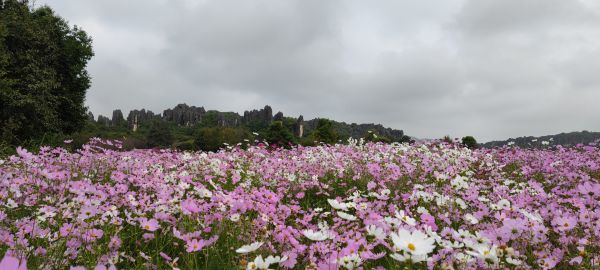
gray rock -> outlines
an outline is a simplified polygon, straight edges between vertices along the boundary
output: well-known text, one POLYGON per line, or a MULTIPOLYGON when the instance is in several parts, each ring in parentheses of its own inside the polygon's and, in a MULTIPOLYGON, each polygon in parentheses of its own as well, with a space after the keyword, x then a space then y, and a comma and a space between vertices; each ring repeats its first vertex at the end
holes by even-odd
POLYGON ((271 122, 273 118, 272 111, 271 107, 267 105, 263 109, 259 110, 245 111, 242 119, 243 123, 247 125, 249 124, 251 125, 268 126, 271 122))
POLYGON ((298 137, 303 137, 304 135, 304 120, 302 115, 300 115, 297 120, 294 126, 294 135, 298 137))
POLYGON ((101 124, 107 127, 111 125, 111 120, 109 118, 102 115, 99 115, 98 118, 97 123, 101 124))
POLYGON ((283 121, 284 117, 283 113, 281 112, 279 112, 273 116, 273 121, 283 121))
POLYGON ((197 124, 201 122, 203 116, 206 112, 204 108, 202 107, 189 106, 186 104, 179 104, 172 109, 168 109, 164 111, 162 116, 163 120, 167 121, 174 122, 181 126, 192 126, 197 124))
POLYGON ((114 110, 112 115, 111 126, 120 126, 125 124, 125 120, 123 116, 123 114, 120 109, 116 109, 118 110, 114 110))
POLYGON ((141 110, 134 110, 130 111, 127 118, 128 128, 134 131, 138 129, 141 124, 149 122, 153 120, 154 119, 160 119, 158 115, 155 115, 152 111, 143 109, 141 110))

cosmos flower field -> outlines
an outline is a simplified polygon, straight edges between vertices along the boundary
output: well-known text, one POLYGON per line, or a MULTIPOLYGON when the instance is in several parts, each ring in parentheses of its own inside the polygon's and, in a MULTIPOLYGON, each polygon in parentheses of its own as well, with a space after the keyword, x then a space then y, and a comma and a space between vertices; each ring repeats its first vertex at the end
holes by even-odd
POLYGON ((120 151, 118 143, 96 139, 74 153, 61 148, 43 148, 37 155, 18 148, 18 154, 0 162, 0 269, 57 269, 553 269, 598 269, 600 265, 600 149, 594 145, 565 148, 558 146, 535 150, 512 147, 473 150, 439 142, 420 144, 376 144, 353 141, 346 145, 307 147, 274 150, 259 146, 242 149, 235 147, 215 153, 150 150, 120 151))

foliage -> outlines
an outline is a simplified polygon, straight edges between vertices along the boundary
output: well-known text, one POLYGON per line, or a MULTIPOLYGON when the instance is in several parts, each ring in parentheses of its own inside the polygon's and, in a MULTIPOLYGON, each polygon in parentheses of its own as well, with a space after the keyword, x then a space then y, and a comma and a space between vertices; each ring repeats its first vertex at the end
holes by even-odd
POLYGON ((531 136, 514 138, 502 141, 493 141, 482 144, 483 147, 489 147, 516 146, 524 148, 545 148, 559 145, 564 146, 574 146, 578 144, 582 144, 585 145, 596 141, 600 141, 600 132, 592 132, 583 130, 585 131, 576 132, 562 133, 559 134, 536 137, 531 136))
POLYGON ((84 105, 85 94, 90 85, 90 79, 85 69, 87 63, 93 55, 90 37, 82 30, 77 27, 70 28, 66 21, 58 16, 48 7, 33 9, 27 5, 27 1, 5 0, 0 7, 0 127, 1 125, 0 141, 10 145, 26 144, 33 140, 42 140, 45 136, 62 133, 67 134, 80 130, 84 126, 86 119, 86 109, 84 105))
POLYGON ((478 144, 476 140, 473 136, 466 136, 462 138, 462 144, 471 149, 476 149, 478 146, 478 144))
POLYGON ((333 127, 333 123, 331 120, 322 118, 318 120, 318 123, 316 128, 310 135, 315 141, 324 143, 329 144, 334 144, 338 142, 338 135, 335 131, 333 127))
POLYGON ((148 147, 170 147, 173 142, 173 136, 171 130, 169 126, 166 122, 160 121, 153 121, 151 126, 146 136, 146 140, 148 147))
POLYGON ((292 133, 286 128, 284 126, 282 121, 274 121, 270 126, 266 133, 266 139, 269 144, 272 145, 287 147, 289 148, 290 144, 295 144, 296 141, 292 133))
POLYGON ((374 142, 391 143, 391 139, 388 138, 384 136, 379 135, 372 131, 368 131, 363 137, 367 142, 374 142))
POLYGON ((244 139, 250 138, 249 133, 242 129, 226 127, 203 127, 198 130, 196 136, 195 141, 195 145, 198 149, 206 151, 217 151, 223 147, 224 147, 224 144, 233 145, 244 142, 244 139))

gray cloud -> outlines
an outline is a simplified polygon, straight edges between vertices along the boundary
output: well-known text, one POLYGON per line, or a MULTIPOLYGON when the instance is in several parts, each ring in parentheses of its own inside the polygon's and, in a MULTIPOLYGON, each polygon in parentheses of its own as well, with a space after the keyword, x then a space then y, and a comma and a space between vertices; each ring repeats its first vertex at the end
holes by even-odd
POLYGON ((88 66, 94 82, 88 93, 87 103, 93 112, 109 115, 113 108, 127 110, 143 107, 157 112, 182 102, 207 108, 240 112, 269 104, 288 115, 321 116, 349 122, 375 122, 400 129, 413 136, 430 137, 473 135, 483 141, 525 135, 538 135, 583 129, 600 130, 596 115, 600 115, 600 80, 596 73, 600 68, 600 6, 594 1, 530 0, 376 1, 265 1, 212 1, 140 1, 44 0, 37 4, 48 4, 73 24, 79 25, 93 37, 96 56, 88 66))

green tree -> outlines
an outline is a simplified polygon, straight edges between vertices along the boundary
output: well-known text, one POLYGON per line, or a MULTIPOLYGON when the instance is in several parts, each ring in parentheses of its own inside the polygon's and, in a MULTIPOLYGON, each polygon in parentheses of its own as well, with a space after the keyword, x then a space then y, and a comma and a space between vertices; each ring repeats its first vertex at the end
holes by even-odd
POLYGON ((173 136, 170 128, 168 124, 164 122, 160 121, 154 121, 151 126, 147 133, 146 140, 148 147, 170 147, 173 143, 173 136))
POLYGON ((34 9, 28 6, 27 1, 3 0, 0 4, 0 128, 0 141, 10 144, 23 144, 30 140, 39 139, 47 134, 56 133, 68 134, 81 129, 86 122, 86 110, 84 103, 86 92, 90 85, 90 78, 85 68, 93 54, 90 37, 82 30, 77 27, 70 28, 66 21, 57 15, 47 6, 34 9))
POLYGON ((273 121, 269 127, 266 134, 266 138, 267 142, 271 145, 276 145, 285 147, 289 147, 290 144, 295 144, 296 142, 295 138, 291 132, 285 127, 282 121, 273 121))
POLYGON ((391 143, 391 140, 387 137, 378 135, 374 132, 373 131, 369 131, 362 137, 367 141, 372 142, 376 142, 391 143))
POLYGON ((478 144, 476 140, 473 136, 466 136, 462 138, 462 144, 471 149, 476 149, 478 146, 478 144))
POLYGON ((243 141, 244 139, 248 138, 248 133, 244 130, 239 128, 221 127, 203 127, 198 130, 195 140, 195 144, 198 149, 206 151, 217 151, 223 147, 225 143, 232 145, 236 144, 243 141))
POLYGON ((333 127, 333 123, 331 120, 327 119, 319 119, 318 123, 316 128, 311 135, 311 136, 315 141, 322 142, 328 144, 334 144, 336 143, 338 139, 338 135, 335 131, 333 127))

